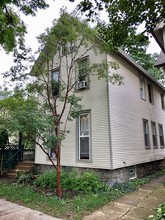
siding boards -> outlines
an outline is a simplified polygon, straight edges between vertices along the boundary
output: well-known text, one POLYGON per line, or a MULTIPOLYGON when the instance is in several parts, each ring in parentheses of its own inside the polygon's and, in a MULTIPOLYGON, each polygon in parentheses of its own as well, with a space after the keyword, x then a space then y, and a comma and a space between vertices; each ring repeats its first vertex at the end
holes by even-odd
MULTIPOLYGON (((123 74, 125 84, 121 86, 115 86, 109 83, 109 91, 110 113, 111 132, 112 144, 113 165, 113 169, 119 168, 124 166, 128 166, 136 164, 143 163, 156 160, 157 159, 163 159, 165 155, 165 151, 161 149, 159 144, 157 149, 153 149, 151 135, 151 121, 155 121, 157 125, 161 120, 161 124, 165 125, 165 112, 161 109, 160 100, 159 88, 153 85, 154 101, 154 105, 151 105, 148 101, 147 86, 147 79, 145 86, 146 97, 146 101, 140 99, 139 82, 139 73, 124 61, 116 56, 115 58, 120 62, 120 69, 116 72, 123 74), (151 149, 145 150, 144 143, 142 118, 149 120, 150 136, 151 149)), ((114 59, 114 56, 113 58, 109 56, 108 59, 110 60, 114 59)))
MULTIPOLYGON (((68 122, 67 130, 70 130, 70 132, 66 137, 62 144, 61 153, 61 165, 66 166, 84 167, 93 168, 110 169, 110 157, 109 134, 108 106, 107 97, 107 82, 104 80, 98 80, 98 76, 92 75, 90 77, 90 89, 77 92, 77 96, 78 95, 83 97, 82 104, 84 110, 91 110, 91 133, 92 161, 77 161, 77 155, 78 149, 76 137, 77 132, 76 121, 68 122)), ((89 55, 89 60, 90 64, 95 63, 99 63, 106 58, 105 54, 100 54, 98 51, 95 55, 95 51, 90 50, 86 56, 89 55)), ((40 149, 37 149, 35 163, 44 164, 50 164, 50 163, 40 149)), ((62 66, 62 73, 65 77, 66 71, 65 61, 62 66)), ((81 53, 83 53, 83 50, 87 50, 82 48, 81 53)), ((58 63, 55 63, 54 66, 58 66, 58 63)), ((59 103, 59 110, 61 107, 59 103)))

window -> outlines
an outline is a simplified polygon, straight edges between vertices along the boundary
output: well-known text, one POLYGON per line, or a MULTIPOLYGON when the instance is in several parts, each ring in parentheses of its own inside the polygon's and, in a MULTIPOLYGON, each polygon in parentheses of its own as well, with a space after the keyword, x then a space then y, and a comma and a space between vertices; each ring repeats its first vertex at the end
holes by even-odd
POLYGON ((78 80, 79 82, 83 81, 87 81, 88 79, 88 70, 89 72, 88 58, 87 57, 78 61, 78 80))
POLYGON ((136 170, 135 166, 130 166, 129 169, 129 179, 133 179, 137 177, 136 170))
POLYGON ((157 137, 156 124, 155 122, 151 122, 152 138, 153 144, 154 149, 155 148, 158 148, 157 143, 157 137))
POLYGON ((148 121, 149 120, 143 119, 143 126, 144 136, 144 140, 145 148, 148 149, 150 148, 149 134, 149 130, 148 121))
POLYGON ((161 105, 162 109, 165 109, 164 104, 164 96, 161 92, 160 96, 161 98, 161 105))
POLYGON ((88 113, 82 113, 84 114, 80 114, 79 119, 79 160, 85 159, 89 160, 90 158, 90 114, 88 113))
POLYGON ((53 70, 52 73, 52 92, 53 96, 58 96, 59 94, 60 83, 59 82, 59 69, 55 69, 57 70, 53 70))
POLYGON ((148 83, 148 95, 149 101, 152 105, 154 103, 153 96, 153 91, 152 84, 150 83, 148 83))
POLYGON ((164 138, 163 129, 163 125, 162 124, 158 124, 159 132, 159 136, 160 144, 161 148, 164 148, 164 138))
POLYGON ((145 99, 145 84, 143 76, 142 78, 141 76, 139 80, 140 82, 140 97, 141 99, 145 99))
POLYGON ((51 158, 52 159, 56 159, 56 155, 53 149, 51 147, 49 150, 49 155, 51 158))

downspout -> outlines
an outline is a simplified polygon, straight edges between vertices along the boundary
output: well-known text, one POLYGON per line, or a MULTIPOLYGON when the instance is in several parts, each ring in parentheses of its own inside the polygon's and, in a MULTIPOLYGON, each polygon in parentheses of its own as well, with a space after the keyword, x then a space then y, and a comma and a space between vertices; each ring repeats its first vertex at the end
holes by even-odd
MULTIPOLYGON (((113 167, 113 159, 112 144, 111 129, 111 124, 110 109, 110 90, 109 81, 107 81, 107 94, 108 110, 108 119, 109 135, 109 141, 110 157, 110 168, 112 171, 113 167)), ((108 65, 108 61, 107 56, 108 56, 106 53, 106 62, 108 65)), ((107 70, 107 74, 109 74, 109 67, 107 70)))

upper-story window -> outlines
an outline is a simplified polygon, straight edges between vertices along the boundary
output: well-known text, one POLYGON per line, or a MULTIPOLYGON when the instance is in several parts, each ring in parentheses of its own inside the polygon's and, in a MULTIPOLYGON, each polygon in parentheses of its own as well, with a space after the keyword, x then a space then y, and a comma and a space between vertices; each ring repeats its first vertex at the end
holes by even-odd
POLYGON ((60 87, 59 78, 59 73, 60 75, 59 69, 56 69, 52 71, 52 92, 53 96, 58 96, 59 94, 60 87))
POLYGON ((140 98, 144 100, 145 98, 145 84, 144 77, 141 76, 139 79, 140 87, 140 98))
POLYGON ((143 120, 143 125, 144 139, 144 144, 146 149, 150 149, 150 145, 149 134, 149 125, 148 120, 144 119, 143 120))
POLYGON ((161 148, 164 148, 164 139, 163 126, 162 124, 158 124, 159 132, 159 139, 161 148))
POLYGON ((88 87, 89 85, 88 86, 89 82, 89 64, 88 57, 86 57, 78 61, 78 78, 77 89, 83 89, 88 87))
POLYGON ((148 98, 150 103, 153 104, 154 103, 153 94, 153 88, 151 83, 149 81, 148 84, 148 98))
POLYGON ((160 95, 161 101, 161 105, 162 109, 165 109, 164 102, 164 94, 162 92, 160 95))

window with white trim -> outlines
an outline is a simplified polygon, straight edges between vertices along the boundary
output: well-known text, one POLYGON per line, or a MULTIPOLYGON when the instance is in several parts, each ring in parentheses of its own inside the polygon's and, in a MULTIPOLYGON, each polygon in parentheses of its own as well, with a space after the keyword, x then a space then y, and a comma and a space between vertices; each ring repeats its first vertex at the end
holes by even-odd
POLYGON ((78 159, 81 160, 90 160, 90 114, 88 111, 87 113, 83 113, 79 115, 79 132, 78 136, 79 140, 78 139, 79 145, 79 152, 78 159))
POLYGON ((143 120, 143 125, 144 139, 144 144, 146 149, 150 149, 150 145, 149 134, 149 125, 148 120, 144 119, 143 120))
POLYGON ((158 148, 157 141, 157 136, 156 123, 152 121, 151 123, 152 137, 153 146, 154 148, 158 148))
POLYGON ((161 148, 164 148, 164 139, 163 126, 162 124, 158 124, 159 134, 159 139, 161 148))
POLYGON ((145 100, 145 84, 144 77, 141 76, 139 79, 140 87, 140 98, 144 100, 145 100))

